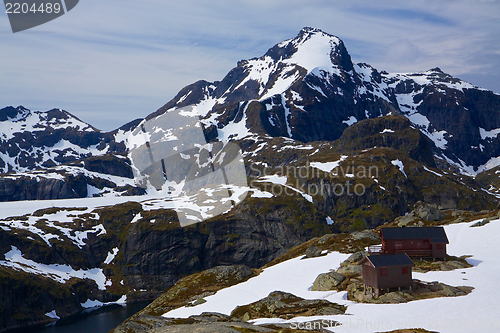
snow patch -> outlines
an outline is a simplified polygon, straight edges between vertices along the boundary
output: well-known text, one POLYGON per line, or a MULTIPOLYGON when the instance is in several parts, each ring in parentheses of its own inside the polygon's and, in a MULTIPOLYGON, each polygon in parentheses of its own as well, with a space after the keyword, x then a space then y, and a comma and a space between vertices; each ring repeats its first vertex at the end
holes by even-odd
POLYGON ((342 155, 340 159, 336 161, 330 162, 312 162, 311 161, 310 166, 325 172, 329 173, 339 166, 341 162, 342 162, 348 158, 348 156, 344 155, 342 155))
POLYGON ((118 248, 113 248, 112 252, 108 252, 107 258, 105 259, 104 264, 108 265, 109 264, 113 261, 117 254, 118 254, 119 250, 118 248))
POLYGON ((396 131, 389 129, 385 129, 379 133, 382 133, 380 134, 389 133, 393 133, 396 131))
POLYGON ((57 315, 56 310, 54 310, 52 311, 47 313, 44 315, 52 319, 58 320, 61 318, 57 315))
POLYGON ((358 122, 357 118, 353 116, 351 116, 346 120, 342 121, 342 123, 347 124, 348 126, 352 126, 351 125, 358 122))
POLYGON ((495 129, 488 131, 484 130, 486 129, 480 127, 479 129, 481 137, 483 140, 497 138, 500 133, 500 128, 495 129))
POLYGON ((392 164, 398 167, 400 171, 404 174, 404 175, 408 180, 408 178, 404 170, 404 166, 402 162, 399 159, 391 161, 392 164))
POLYGON ((38 263, 24 257, 20 250, 16 247, 12 246, 10 251, 5 254, 5 260, 0 260, 0 265, 22 271, 32 274, 45 276, 60 283, 64 283, 73 277, 76 277, 82 279, 88 278, 96 282, 100 290, 105 290, 105 284, 106 278, 102 269, 97 268, 86 270, 81 269, 77 271, 72 268, 71 266, 58 264, 52 264, 50 265, 38 263))

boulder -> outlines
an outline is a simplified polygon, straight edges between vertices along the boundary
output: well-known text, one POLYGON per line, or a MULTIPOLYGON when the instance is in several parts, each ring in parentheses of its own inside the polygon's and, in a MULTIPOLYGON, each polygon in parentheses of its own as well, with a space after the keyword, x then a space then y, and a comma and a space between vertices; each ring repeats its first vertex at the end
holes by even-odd
POLYGON ((362 266, 360 265, 356 265, 350 264, 352 265, 347 265, 339 268, 337 271, 337 273, 344 275, 346 277, 352 277, 357 276, 362 274, 362 266))
POLYGON ((301 298, 289 293, 280 291, 273 291, 265 298, 247 305, 237 307, 231 312, 231 316, 240 319, 245 319, 249 320, 259 318, 275 318, 290 319, 299 316, 308 316, 331 315, 344 314, 346 310, 345 306, 334 303, 324 299, 308 300, 301 298))
POLYGON ((483 226, 489 223, 490 223, 490 219, 488 218, 487 218, 483 219, 483 220, 476 223, 470 226, 471 227, 478 227, 483 226))
POLYGON ((342 283, 345 279, 345 278, 346 277, 339 273, 335 272, 330 272, 326 273, 323 273, 317 276, 317 277, 314 282, 311 290, 314 291, 325 291, 334 290, 332 289, 342 283))
POLYGON ((367 230, 363 230, 365 231, 354 232, 350 234, 351 238, 354 240, 360 240, 367 239, 372 241, 379 242, 381 241, 380 235, 379 234, 374 232, 375 231, 367 230))
POLYGON ((414 221, 416 218, 413 214, 409 214, 400 218, 397 223, 398 227, 403 227, 414 221))
POLYGON ((359 251, 354 253, 341 263, 340 266, 347 266, 347 265, 355 263, 361 260, 362 258, 367 256, 368 255, 366 251, 359 251))
POLYGON ((413 212, 414 215, 424 220, 429 221, 440 221, 444 218, 444 214, 440 211, 438 209, 436 205, 428 204, 420 201, 415 204, 415 208, 413 212))
POLYGON ((377 299, 376 302, 377 303, 393 304, 404 303, 408 302, 408 300, 397 292, 389 292, 391 293, 384 294, 377 299))
POLYGON ((312 246, 307 248, 305 254, 306 258, 312 258, 321 256, 322 250, 315 246, 312 246))

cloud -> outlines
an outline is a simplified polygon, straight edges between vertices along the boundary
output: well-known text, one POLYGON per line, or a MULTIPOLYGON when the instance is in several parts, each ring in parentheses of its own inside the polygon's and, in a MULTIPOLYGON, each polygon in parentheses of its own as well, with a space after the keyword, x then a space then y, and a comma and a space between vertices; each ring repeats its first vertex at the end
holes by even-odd
POLYGON ((500 44, 500 14, 499 1, 486 1, 447 0, 435 1, 420 0, 408 2, 389 0, 375 4, 367 0, 350 2, 331 0, 270 0, 216 0, 212 1, 190 0, 171 2, 156 0, 133 1, 129 0, 84 0, 75 9, 58 19, 34 29, 15 34, 11 34, 7 17, 0 16, 0 75, 3 79, 0 88, 0 105, 22 105, 34 109, 63 108, 101 129, 110 130, 138 117, 144 117, 166 103, 184 86, 200 79, 211 81, 220 80, 240 60, 260 56, 276 43, 294 37, 303 26, 313 26, 338 36, 343 39, 354 61, 369 63, 380 70, 393 71, 422 71, 438 66, 450 74, 466 78, 474 84, 500 92, 500 44))

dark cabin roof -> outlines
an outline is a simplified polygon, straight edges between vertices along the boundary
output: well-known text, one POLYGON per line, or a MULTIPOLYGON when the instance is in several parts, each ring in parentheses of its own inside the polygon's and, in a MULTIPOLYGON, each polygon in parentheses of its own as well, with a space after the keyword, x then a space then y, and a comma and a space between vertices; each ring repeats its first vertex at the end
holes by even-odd
POLYGON ((374 267, 378 267, 401 266, 409 266, 413 267, 415 265, 405 252, 400 254, 386 255, 378 255, 365 257, 360 263, 362 264, 367 261, 371 262, 374 267))
POLYGON ((382 228, 381 231, 382 238, 385 240, 412 239, 429 239, 431 243, 444 243, 448 244, 449 242, 443 227, 411 227, 407 228, 382 228))

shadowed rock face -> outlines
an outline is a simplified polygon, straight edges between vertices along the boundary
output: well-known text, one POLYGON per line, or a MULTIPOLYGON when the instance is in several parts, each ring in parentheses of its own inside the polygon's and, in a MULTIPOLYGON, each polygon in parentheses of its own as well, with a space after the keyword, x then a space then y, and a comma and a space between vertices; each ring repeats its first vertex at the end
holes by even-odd
POLYGON ((88 158, 77 162, 72 162, 62 167, 48 169, 44 171, 35 171, 31 173, 19 175, 13 174, 0 178, 0 201, 43 200, 59 199, 84 198, 89 196, 88 190, 88 186, 103 190, 104 188, 113 189, 123 194, 120 195, 141 195, 145 193, 144 189, 134 186, 117 184, 109 180, 107 175, 117 176, 127 178, 133 178, 132 168, 128 159, 112 155, 105 155, 88 158), (85 172, 89 171, 93 173, 85 172))

